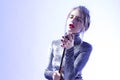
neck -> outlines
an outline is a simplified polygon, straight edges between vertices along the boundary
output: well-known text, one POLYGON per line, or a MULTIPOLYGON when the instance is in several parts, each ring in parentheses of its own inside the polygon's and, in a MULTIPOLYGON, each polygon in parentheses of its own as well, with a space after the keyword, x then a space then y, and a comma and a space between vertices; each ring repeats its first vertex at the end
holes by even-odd
POLYGON ((79 38, 80 33, 74 33, 75 37, 74 38, 74 44, 76 45, 81 43, 81 41, 80 36, 79 38))

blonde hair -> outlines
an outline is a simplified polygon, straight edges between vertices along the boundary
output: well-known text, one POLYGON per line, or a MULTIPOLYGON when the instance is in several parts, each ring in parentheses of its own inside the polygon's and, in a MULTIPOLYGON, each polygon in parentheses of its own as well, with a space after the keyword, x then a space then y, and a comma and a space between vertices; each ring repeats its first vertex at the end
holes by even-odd
POLYGON ((79 13, 82 13, 84 17, 84 23, 85 29, 84 27, 83 31, 89 30, 88 29, 90 25, 90 17, 89 10, 84 6, 78 6, 74 8, 69 12, 69 13, 67 18, 68 20, 68 16, 69 17, 71 12, 76 9, 77 9, 81 12, 79 13))

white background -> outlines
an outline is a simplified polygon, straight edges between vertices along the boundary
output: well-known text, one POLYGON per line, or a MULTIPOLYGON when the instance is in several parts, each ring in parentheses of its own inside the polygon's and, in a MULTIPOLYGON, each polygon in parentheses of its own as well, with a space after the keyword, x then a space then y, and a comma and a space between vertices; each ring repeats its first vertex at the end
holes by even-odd
POLYGON ((44 77, 44 70, 46 67, 49 59, 48 48, 48 47, 52 40, 56 39, 61 38, 64 32, 65 23, 67 15, 69 11, 72 7, 77 6, 81 4, 86 6, 90 11, 91 17, 91 24, 89 30, 85 33, 84 38, 84 40, 92 44, 93 46, 93 50, 91 54, 90 58, 86 66, 83 70, 83 79, 86 80, 120 80, 119 73, 120 75, 120 60, 119 56, 120 52, 120 41, 119 43, 120 37, 120 4, 119 6, 120 1, 118 0, 58 0, 6 0, 0 0, 0 80, 46 80, 44 77))

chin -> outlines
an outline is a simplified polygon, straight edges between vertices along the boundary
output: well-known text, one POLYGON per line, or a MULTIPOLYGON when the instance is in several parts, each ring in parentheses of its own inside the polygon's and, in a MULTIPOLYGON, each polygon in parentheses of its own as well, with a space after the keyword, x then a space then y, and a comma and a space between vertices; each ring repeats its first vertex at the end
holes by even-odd
POLYGON ((75 33, 71 30, 68 30, 68 33, 75 33))

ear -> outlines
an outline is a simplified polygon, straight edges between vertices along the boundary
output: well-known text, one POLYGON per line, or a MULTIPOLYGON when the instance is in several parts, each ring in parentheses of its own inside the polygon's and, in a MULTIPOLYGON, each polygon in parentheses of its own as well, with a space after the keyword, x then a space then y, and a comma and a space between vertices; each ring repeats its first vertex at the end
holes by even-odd
POLYGON ((85 27, 85 31, 88 30, 90 23, 90 19, 91 18, 87 17, 85 19, 85 25, 84 23, 85 27))

